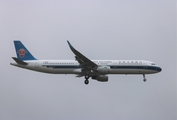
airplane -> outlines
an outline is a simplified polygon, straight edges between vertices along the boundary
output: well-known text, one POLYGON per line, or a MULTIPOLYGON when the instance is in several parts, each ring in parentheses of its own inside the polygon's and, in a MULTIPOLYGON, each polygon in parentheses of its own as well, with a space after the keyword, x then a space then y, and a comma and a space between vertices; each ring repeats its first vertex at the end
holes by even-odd
POLYGON ((45 73, 56 74, 75 74, 77 78, 78 77, 85 77, 85 81, 84 82, 86 85, 89 84, 89 78, 96 80, 100 82, 107 82, 108 80, 108 74, 126 74, 124 75, 131 74, 136 74, 143 75, 143 81, 146 82, 146 78, 145 75, 148 74, 152 74, 161 72, 162 68, 157 65, 154 62, 142 60, 91 60, 85 56, 73 47, 69 41, 67 41, 68 45, 71 50, 75 55, 75 60, 39 60, 34 57, 27 48, 23 45, 21 41, 15 39, 14 44, 15 48, 17 57, 11 57, 14 61, 10 63, 11 65, 22 68, 26 69, 45 73))

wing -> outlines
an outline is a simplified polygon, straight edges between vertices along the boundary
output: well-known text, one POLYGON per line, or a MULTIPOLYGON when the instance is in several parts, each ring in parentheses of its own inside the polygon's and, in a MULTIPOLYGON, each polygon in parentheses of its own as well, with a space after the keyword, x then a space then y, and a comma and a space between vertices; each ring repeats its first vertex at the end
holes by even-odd
POLYGON ((96 64, 92 61, 86 57, 78 51, 71 45, 69 41, 67 41, 69 46, 72 51, 76 56, 75 57, 76 59, 79 63, 82 68, 82 71, 89 71, 93 70, 94 71, 98 68, 97 64, 96 64))

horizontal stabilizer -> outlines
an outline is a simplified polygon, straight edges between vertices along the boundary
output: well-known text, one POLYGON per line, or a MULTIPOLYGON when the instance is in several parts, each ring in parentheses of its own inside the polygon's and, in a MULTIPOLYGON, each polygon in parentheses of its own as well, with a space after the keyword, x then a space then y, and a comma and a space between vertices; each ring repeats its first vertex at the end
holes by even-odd
POLYGON ((29 64, 15 57, 12 57, 14 60, 15 61, 19 64, 23 65, 27 65, 29 64))

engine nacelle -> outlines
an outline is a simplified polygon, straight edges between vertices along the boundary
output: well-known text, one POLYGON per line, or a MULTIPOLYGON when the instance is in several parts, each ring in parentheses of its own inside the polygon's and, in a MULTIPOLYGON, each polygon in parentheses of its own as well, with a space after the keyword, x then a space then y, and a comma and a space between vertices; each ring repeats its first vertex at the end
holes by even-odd
POLYGON ((105 74, 108 74, 110 71, 110 67, 108 66, 101 66, 97 68, 97 72, 105 74))
POLYGON ((94 76, 91 78, 101 82, 107 82, 108 80, 108 76, 102 75, 96 75, 98 76, 94 76))

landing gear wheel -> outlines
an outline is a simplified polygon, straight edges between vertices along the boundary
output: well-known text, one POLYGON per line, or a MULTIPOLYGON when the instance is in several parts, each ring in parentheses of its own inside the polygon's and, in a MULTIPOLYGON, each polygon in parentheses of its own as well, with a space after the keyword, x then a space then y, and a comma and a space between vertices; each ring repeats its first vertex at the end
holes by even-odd
POLYGON ((84 82, 86 85, 89 84, 89 80, 86 79, 84 82))
POLYGON ((145 83, 147 79, 145 78, 145 74, 143 74, 143 80, 145 83))

